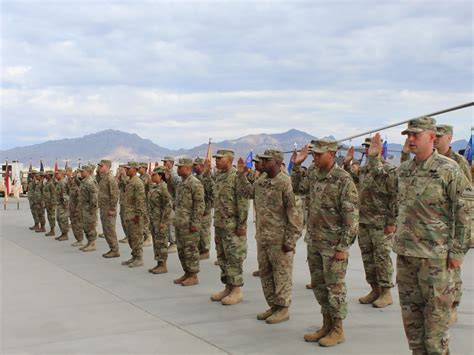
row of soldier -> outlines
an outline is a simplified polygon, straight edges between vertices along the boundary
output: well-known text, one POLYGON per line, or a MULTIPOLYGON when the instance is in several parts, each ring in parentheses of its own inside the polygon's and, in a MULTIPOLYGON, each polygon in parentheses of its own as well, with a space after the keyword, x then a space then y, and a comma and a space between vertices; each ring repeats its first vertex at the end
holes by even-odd
POLYGON ((184 274, 173 282, 186 286, 198 285, 199 261, 209 257, 212 214, 214 208, 215 245, 224 289, 211 295, 211 300, 230 306, 242 302, 243 262, 247 255, 247 222, 249 199, 254 202, 258 264, 262 287, 269 309, 257 315, 257 319, 273 324, 288 320, 292 289, 292 267, 296 243, 306 226, 307 257, 311 278, 310 285, 321 308, 324 322, 318 331, 304 335, 305 341, 318 342, 322 346, 333 346, 344 341, 343 321, 347 314, 345 278, 350 248, 357 236, 362 255, 366 279, 372 290, 359 302, 381 308, 392 304, 393 268, 390 255, 392 248, 397 255, 397 281, 403 321, 410 349, 416 354, 443 354, 448 352, 448 323, 455 316, 461 297, 460 267, 470 236, 469 205, 473 199, 471 174, 465 159, 451 150, 452 126, 435 126, 435 120, 429 117, 411 121, 403 132, 407 137, 400 167, 396 168, 381 158, 382 147, 379 133, 364 142, 369 163, 357 169, 353 161, 354 148, 349 149, 342 168, 336 165, 337 142, 330 140, 315 140, 291 157, 294 167, 290 178, 282 169, 283 152, 270 149, 255 158, 257 172, 249 171, 242 158, 233 166, 234 152, 225 148, 215 154, 217 173, 211 173, 209 160, 180 158, 177 164, 177 175, 173 170, 174 158, 168 157, 148 175, 147 164, 131 162, 121 167, 115 177, 110 173, 111 161, 103 160, 98 164, 97 179, 93 179, 94 166, 85 166, 75 172, 58 170, 53 181, 53 172, 46 172, 47 183, 43 183, 43 174, 38 172, 30 186, 29 195, 36 231, 45 232, 45 208, 51 229, 47 235, 54 235, 55 213, 62 233, 56 240, 67 240, 69 216, 76 241, 73 245, 86 252, 95 250, 98 208, 104 234, 110 249, 103 257, 120 257, 115 227, 118 200, 122 225, 133 256, 122 264, 131 267, 143 266, 143 245, 152 238, 156 265, 150 272, 158 274, 167 272, 168 253, 176 246, 184 274), (313 161, 307 169, 301 166, 311 152, 313 161), (83 233, 87 239, 87 245, 82 244, 83 233), (411 161, 408 153, 416 155, 411 161))

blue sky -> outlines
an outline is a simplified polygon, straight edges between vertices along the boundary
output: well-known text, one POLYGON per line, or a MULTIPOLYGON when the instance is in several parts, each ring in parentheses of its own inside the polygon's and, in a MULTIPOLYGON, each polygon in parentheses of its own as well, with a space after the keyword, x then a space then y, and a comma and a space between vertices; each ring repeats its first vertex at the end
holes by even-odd
MULTIPOLYGON (((317 136, 331 135, 340 138, 386 124, 467 102, 473 99, 472 3, 468 1, 409 1, 399 2, 365 1, 326 2, 198 1, 38 1, 6 1, 2 8, 2 103, 1 149, 38 143, 46 140, 80 136, 109 128, 132 132, 168 148, 190 147, 206 142, 209 136, 218 141, 255 133, 275 133, 297 128, 317 136)), ((438 121, 455 125, 455 139, 467 138, 472 124, 472 108, 439 117, 438 121)), ((400 129, 394 128, 381 133, 393 142, 401 142, 400 129)))

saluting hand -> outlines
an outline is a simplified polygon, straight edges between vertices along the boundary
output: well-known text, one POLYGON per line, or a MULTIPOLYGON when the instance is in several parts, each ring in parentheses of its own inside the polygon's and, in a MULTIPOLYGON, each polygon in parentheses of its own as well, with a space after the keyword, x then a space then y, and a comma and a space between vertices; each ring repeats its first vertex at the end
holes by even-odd
POLYGON ((308 155, 309 150, 309 146, 307 143, 296 155, 294 158, 292 157, 294 165, 300 165, 304 162, 308 155))
POLYGON ((374 157, 379 156, 379 155, 382 151, 381 138, 380 133, 377 132, 372 139, 371 144, 368 150, 368 155, 374 157))
POLYGON ((242 157, 240 157, 237 162, 237 170, 239 173, 243 173, 247 170, 248 170, 244 160, 242 157))
POLYGON ((348 150, 346 156, 344 160, 344 163, 348 163, 352 161, 354 157, 354 153, 355 149, 354 146, 351 146, 348 150))

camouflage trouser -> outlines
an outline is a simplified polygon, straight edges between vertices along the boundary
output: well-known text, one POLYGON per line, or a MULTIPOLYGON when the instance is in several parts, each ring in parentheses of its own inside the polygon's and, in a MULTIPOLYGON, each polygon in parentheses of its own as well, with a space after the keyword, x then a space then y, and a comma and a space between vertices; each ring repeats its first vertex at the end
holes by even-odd
POLYGON ((175 227, 173 223, 174 217, 174 211, 172 211, 171 214, 171 219, 172 223, 170 225, 168 229, 168 235, 169 243, 172 244, 176 244, 176 236, 175 227))
POLYGON ((152 231, 153 240, 154 258, 156 261, 165 262, 168 257, 168 228, 166 225, 161 231, 159 227, 159 223, 155 222, 152 222, 152 231))
POLYGON ((119 210, 120 219, 123 231, 125 235, 126 236, 127 236, 126 231, 125 215, 124 212, 125 212, 125 208, 123 204, 120 204, 120 212, 119 210))
POLYGON ((268 305, 272 307, 276 305, 279 306, 289 307, 291 303, 292 289, 292 276, 294 252, 285 253, 282 249, 282 244, 280 240, 275 243, 261 243, 257 241, 257 254, 259 269, 259 274, 264 295, 268 305))
POLYGON ((346 297, 347 291, 345 281, 345 277, 347 269, 348 259, 339 261, 334 258, 335 252, 330 250, 322 252, 314 245, 308 243, 307 247, 308 255, 308 262, 311 275, 311 284, 315 286, 313 291, 317 300, 321 307, 321 314, 328 314, 334 318, 346 319, 347 311, 347 304, 346 297))
POLYGON ((34 203, 31 199, 28 199, 31 213, 34 221, 35 225, 40 223, 38 215, 37 210, 34 203))
POLYGON ((89 242, 94 241, 96 240, 97 236, 97 211, 96 209, 90 210, 81 209, 81 214, 82 220, 84 235, 85 233, 86 238, 89 242))
POLYGON ((181 263, 183 270, 188 273, 199 273, 199 232, 191 233, 190 234, 189 229, 185 229, 175 228, 176 234, 176 240, 178 252, 179 259, 181 263))
POLYGON ((67 205, 65 205, 59 204, 56 209, 56 218, 60 229, 62 234, 67 234, 69 231, 69 210, 67 205))
POLYGON ((104 208, 100 208, 100 218, 104 235, 105 238, 109 246, 112 251, 117 251, 119 250, 117 237, 116 232, 116 219, 117 215, 115 210, 111 216, 109 213, 109 209, 104 208))
POLYGON ((56 205, 46 205, 45 208, 46 208, 47 216, 48 221, 51 229, 54 228, 55 228, 56 222, 56 205))
POLYGON ((393 234, 385 235, 383 227, 371 226, 361 223, 359 226, 359 233, 358 240, 364 266, 366 278, 366 280, 370 285, 385 288, 389 288, 393 287, 392 279, 393 271, 392 259, 391 259, 390 255, 392 247, 393 234))
POLYGON ((397 281, 403 322, 410 349, 430 354, 445 354, 448 350, 449 335, 448 328, 451 307, 454 299, 453 290, 452 271, 447 269, 447 259, 427 259, 397 255, 397 281))
POLYGON ((141 218, 137 224, 130 218, 124 216, 125 221, 126 229, 125 233, 128 239, 128 243, 131 249, 131 255, 134 257, 142 257, 143 253, 143 224, 144 222, 141 218))
POLYGON ((204 253, 209 252, 210 248, 211 236, 211 229, 212 215, 209 211, 209 213, 204 215, 201 220, 201 224, 199 230, 200 240, 199 245, 199 249, 200 253, 204 253))
POLYGON ((151 238, 150 225, 150 221, 149 216, 147 211, 146 210, 143 214, 143 226, 142 224, 143 232, 143 239, 151 238))
POLYGON ((215 239, 218 263, 221 268, 221 282, 227 285, 238 287, 243 285, 243 263, 247 255, 247 240, 246 236, 237 236, 234 230, 228 230, 224 228, 215 227, 215 239))
POLYGON ((69 205, 69 217, 71 222, 71 226, 74 236, 77 241, 82 241, 84 237, 84 232, 82 224, 82 215, 80 210, 77 205, 78 204, 70 200, 69 205))
POLYGON ((38 216, 38 219, 41 225, 44 226, 46 222, 45 217, 45 208, 43 202, 35 202, 34 204, 37 216, 38 216))

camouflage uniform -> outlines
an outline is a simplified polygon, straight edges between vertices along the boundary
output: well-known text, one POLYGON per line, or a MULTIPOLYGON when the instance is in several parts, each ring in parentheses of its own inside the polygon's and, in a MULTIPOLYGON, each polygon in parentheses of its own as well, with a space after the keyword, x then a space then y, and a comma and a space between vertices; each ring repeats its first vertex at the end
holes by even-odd
MULTIPOLYGON (((173 206, 172 216, 171 217, 173 221, 174 219, 175 212, 174 210, 176 198, 176 191, 177 187, 181 180, 174 170, 172 170, 169 179, 166 181, 168 190, 172 198, 173 206)), ((175 244, 176 242, 176 238, 174 225, 175 224, 171 223, 169 229, 169 240, 170 244, 175 244)), ((162 160, 165 161, 174 161, 174 158, 170 157, 166 157, 162 160)))
POLYGON ((159 184, 151 183, 148 194, 148 207, 152 229, 154 256, 156 261, 161 262, 167 261, 168 255, 168 229, 171 222, 172 206, 172 201, 165 182, 161 181, 159 184), (162 228, 159 226, 165 226, 162 228))
POLYGON ((35 226, 40 224, 39 218, 38 215, 36 207, 35 209, 34 197, 35 189, 36 185, 34 175, 32 176, 34 177, 30 177, 30 181, 28 183, 28 189, 27 196, 31 213, 34 221, 35 226))
MULTIPOLYGON (((355 185, 348 173, 335 164, 328 172, 323 171, 317 167, 308 170, 307 176, 303 176, 300 166, 294 166, 291 176, 294 190, 302 194, 306 194, 309 199, 309 205, 307 227, 307 232, 312 241, 308 245, 308 260, 311 277, 311 283, 314 287, 313 291, 318 302, 321 306, 321 314, 329 315, 334 319, 346 319, 347 309, 345 276, 347 271, 348 257, 344 260, 335 260, 336 252, 348 252, 357 234, 359 218, 358 213, 358 193, 355 185)), ((314 140, 312 150, 322 153, 328 150, 337 151, 337 142, 328 140, 314 140)))
MULTIPOLYGON (((294 250, 297 240, 301 235, 303 227, 303 210, 297 206, 290 179, 285 173, 281 172, 276 176, 270 179, 266 174, 256 180, 253 186, 248 183, 243 174, 239 174, 239 185, 246 186, 247 190, 243 191, 239 188, 242 194, 254 199, 256 208, 257 252, 259 271, 263 292, 268 305, 272 308, 276 306, 289 307, 291 303, 293 261, 294 251, 284 252, 283 246, 294 250)), ((277 157, 282 160, 283 153, 268 149, 260 158, 277 157)))
MULTIPOLYGON (((206 173, 202 172, 204 173, 194 175, 202 184, 204 189, 205 205, 205 209, 204 214, 202 218, 202 223, 199 229, 200 239, 199 248, 200 254, 208 253, 210 249, 211 237, 212 210, 213 206, 214 196, 214 190, 215 186, 214 181, 210 173, 206 173)), ((193 164, 203 164, 205 163, 204 159, 200 158, 196 158, 193 164)))
MULTIPOLYGON (((110 172, 105 174, 101 174, 98 186, 98 204, 103 233, 111 251, 119 251, 116 229, 117 206, 119 195, 119 190, 117 182, 110 172)), ((102 160, 98 165, 104 165, 111 166, 111 161, 107 160, 102 160)))
MULTIPOLYGON (((179 258, 183 269, 187 273, 194 274, 199 272, 199 232, 194 233, 190 232, 190 227, 195 226, 199 228, 205 207, 204 196, 204 189, 201 183, 193 176, 191 175, 177 185, 176 192, 176 199, 174 225, 175 225, 176 237, 179 258)), ((192 160, 183 158, 179 160, 178 166, 182 164, 192 166, 192 160)))
MULTIPOLYGON (((41 226, 44 227, 45 223, 46 223, 45 218, 45 210, 43 196, 44 185, 43 181, 36 181, 35 183, 35 187, 33 196, 34 206, 39 221, 41 226)), ((44 174, 45 173, 41 172, 36 175, 40 176, 43 176, 44 174)))
POLYGON ((126 230, 126 226, 124 217, 125 215, 125 194, 126 186, 129 180, 128 176, 121 176, 117 179, 118 181, 119 193, 120 217, 122 228, 127 238, 126 230))
MULTIPOLYGON (((150 230, 151 228, 149 215, 147 203, 148 205, 148 202, 146 198, 145 199, 145 205, 146 207, 143 216, 144 220, 143 221, 143 235, 144 239, 151 238, 151 234, 150 230)), ((145 197, 148 195, 150 183, 150 175, 147 173, 143 173, 145 174, 139 175, 140 180, 141 180, 144 186, 145 192, 145 197)), ((147 163, 140 163, 141 168, 142 166, 147 167, 147 163)))
POLYGON ((141 258, 143 254, 143 227, 145 211, 145 190, 144 185, 138 176, 134 175, 126 185, 124 196, 124 217, 126 229, 126 233, 131 250, 132 257, 141 258), (139 216, 138 223, 133 220, 136 216, 139 216))
MULTIPOLYGON (((56 184, 53 177, 44 184, 43 194, 43 198, 47 214, 48 221, 51 229, 55 229, 56 215, 56 184)), ((52 174, 52 171, 49 171, 48 174, 52 174)))
MULTIPOLYGON (((88 176, 81 181, 79 192, 79 196, 83 229, 85 235, 88 242, 92 242, 96 240, 97 236, 97 231, 96 231, 98 219, 98 192, 97 183, 93 176, 88 176)), ((93 166, 87 166, 83 168, 93 171, 93 166)))
MULTIPOLYGON (((414 159, 401 164, 397 171, 399 206, 396 233, 394 243, 394 250, 397 255, 397 282, 404 326, 410 349, 416 352, 432 354, 448 354, 448 323, 454 298, 453 270, 448 269, 447 258, 462 260, 464 255, 464 240, 469 226, 469 214, 465 198, 472 198, 472 189, 456 163, 434 151, 427 160, 418 162, 414 159)), ((409 132, 436 131, 434 119, 427 117, 410 121, 406 130, 402 134, 409 132)), ((369 168, 380 177, 388 178, 378 157, 369 157, 369 168)))
MULTIPOLYGON (((214 216, 215 240, 218 263, 221 269, 221 282, 229 286, 238 287, 243 286, 243 263, 247 256, 247 240, 246 236, 238 236, 236 233, 237 229, 246 229, 249 204, 247 197, 238 192, 237 171, 233 167, 227 172, 222 172, 216 176, 214 206, 214 216)), ((233 156, 232 150, 219 150, 215 157, 222 157, 229 154, 233 156)))
MULTIPOLYGON (((56 217, 59 227, 61 231, 62 235, 67 235, 69 231, 69 197, 67 191, 66 183, 64 179, 56 182, 56 206, 57 204, 56 213, 56 217)), ((64 171, 61 172, 64 173, 64 171)))
POLYGON ((80 181, 78 177, 67 177, 66 182, 66 190, 69 197, 69 216, 71 223, 71 227, 75 238, 78 242, 82 241, 84 237, 84 233, 82 219, 82 214, 81 212, 79 191, 80 181))

